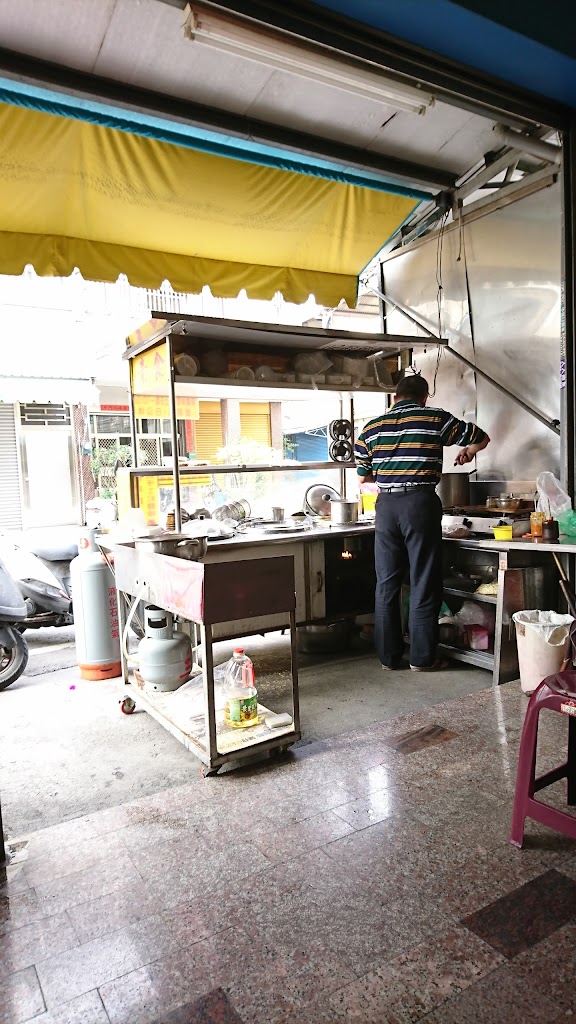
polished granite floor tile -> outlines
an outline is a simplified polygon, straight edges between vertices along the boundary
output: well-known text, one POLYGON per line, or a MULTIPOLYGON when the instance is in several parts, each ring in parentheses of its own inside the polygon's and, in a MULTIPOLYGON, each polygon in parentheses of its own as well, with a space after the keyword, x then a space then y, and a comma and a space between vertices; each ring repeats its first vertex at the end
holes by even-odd
POLYGON ((30 887, 25 875, 23 862, 15 864, 10 864, 0 865, 0 899, 10 894, 13 895, 26 890, 30 887))
POLYGON ((463 862, 455 869, 451 866, 437 869, 432 877, 428 879, 426 886, 427 895, 444 913, 460 919, 494 902, 525 883, 542 874, 546 867, 539 858, 530 860, 520 857, 500 861, 492 855, 476 853, 463 862))
POLYGON ((0 1024, 19 1024, 42 1013, 45 1009, 45 1004, 35 968, 29 967, 4 979, 0 985, 0 1024))
POLYGON ((222 989, 217 989, 200 999, 187 1006, 179 1008, 159 1018, 154 1024, 243 1024, 242 1020, 232 1005, 222 989))
POLYGON ((90 867, 39 884, 34 887, 38 905, 38 911, 45 916, 63 912, 84 902, 125 888, 128 880, 135 886, 142 880, 134 860, 126 851, 109 860, 105 858, 90 867))
POLYGON ((252 844, 272 863, 281 863, 301 856, 332 841, 354 832, 354 826, 333 811, 328 811, 293 824, 276 828, 267 823, 260 823, 258 829, 248 831, 248 836, 252 844))
POLYGON ((33 1018, 30 1024, 109 1024, 109 1019, 99 995, 97 991, 92 991, 67 1002, 51 1012, 49 1011, 33 1018))
POLYGON ((576 924, 572 923, 560 928, 547 938, 520 954, 509 965, 514 974, 523 979, 539 991, 547 994, 566 1016, 576 1016, 576 989, 574 983, 576 975, 576 924))
POLYGON ((79 871, 86 871, 102 863, 115 861, 127 855, 127 848, 117 834, 109 834, 104 836, 92 838, 75 844, 60 851, 57 845, 51 851, 27 861, 24 870, 30 886, 34 887, 60 879, 79 871))
POLYGON ((368 796, 358 798, 348 803, 336 807, 333 813, 346 822, 355 830, 364 829, 389 817, 396 811, 398 805, 393 793, 389 789, 370 793, 368 796))
MULTIPOLYGON (((325 1024, 350 1020, 360 1024, 408 1024, 420 1020, 450 1024, 551 1021, 576 1011, 571 992, 572 961, 569 955, 551 983, 548 976, 564 944, 575 947, 576 844, 535 823, 527 823, 528 841, 521 852, 507 843, 519 739, 526 702, 514 684, 483 692, 295 749, 283 762, 253 766, 215 779, 200 779, 22 839, 24 863, 0 881, 0 981, 7 979, 0 996, 0 1024, 185 1024, 214 1020, 217 1005, 246 1024, 325 1024), (440 739, 439 728, 453 737, 429 746, 425 739, 440 739), (394 750, 390 738, 416 737, 394 750)), ((541 746, 542 756, 554 760, 563 735, 549 715, 541 746)))
POLYGON ((0 898, 0 936, 3 936, 16 929, 22 928, 63 912, 57 905, 48 903, 32 889, 28 888, 23 892, 19 892, 14 895, 0 898))
POLYGON ((131 972, 173 952, 193 946, 218 930, 216 926, 210 927, 209 915, 204 915, 192 907, 154 915, 129 926, 72 948, 62 954, 37 962, 37 970, 46 1002, 49 1008, 131 972))
POLYGON ((576 917, 576 882, 555 870, 551 869, 480 910, 464 918, 463 924, 485 941, 509 959, 530 948, 576 917))
POLYGON ((294 823, 335 808, 350 801, 350 794, 338 786, 327 783, 314 786, 310 786, 309 782, 302 783, 295 781, 290 786, 290 790, 284 793, 278 792, 276 801, 267 805, 265 809, 265 817, 272 823, 279 825, 294 823))
POLYGON ((69 851, 79 844, 96 838, 97 833, 88 820, 84 819, 74 819, 31 834, 26 837, 27 843, 27 854, 29 861, 55 855, 62 856, 64 851, 69 851))
POLYGON ((457 996, 444 1003, 425 1018, 426 1024, 559 1024, 560 1018, 559 1008, 546 994, 539 992, 532 986, 513 974, 509 966, 504 966, 492 972, 457 996))
POLYGON ((356 982, 341 989, 330 997, 329 1005, 347 1019, 355 1019, 366 1024, 380 1024, 387 1021, 396 1024, 414 1024, 451 997, 457 995, 505 962, 504 958, 463 928, 457 928, 413 949, 361 978, 356 982))
POLYGON ((19 929, 10 931, 0 939, 0 985, 6 976, 33 965, 53 955, 62 953, 79 944, 76 934, 66 913, 47 918, 19 929))
POLYGON ((455 738, 456 734, 440 725, 432 723, 396 736, 390 736, 387 741, 389 746, 399 753, 407 754, 416 752, 428 747, 443 743, 455 738))

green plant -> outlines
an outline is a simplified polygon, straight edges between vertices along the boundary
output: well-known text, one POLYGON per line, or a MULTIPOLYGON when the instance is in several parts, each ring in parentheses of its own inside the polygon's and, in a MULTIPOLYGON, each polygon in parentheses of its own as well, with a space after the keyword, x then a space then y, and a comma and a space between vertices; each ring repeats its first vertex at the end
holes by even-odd
POLYGON ((253 497, 259 497, 265 490, 267 478, 265 470, 266 466, 281 465, 285 460, 284 453, 272 447, 250 439, 241 438, 236 442, 225 446, 217 451, 216 457, 217 461, 229 465, 247 466, 262 465, 262 473, 254 473, 246 474, 241 472, 227 474, 227 479, 231 479, 233 488, 238 491, 245 490, 253 497))
POLYGON ((116 496, 116 469, 119 464, 123 466, 131 465, 132 459, 131 447, 115 442, 111 445, 106 447, 93 445, 90 461, 91 472, 97 485, 99 497, 113 500, 116 496))

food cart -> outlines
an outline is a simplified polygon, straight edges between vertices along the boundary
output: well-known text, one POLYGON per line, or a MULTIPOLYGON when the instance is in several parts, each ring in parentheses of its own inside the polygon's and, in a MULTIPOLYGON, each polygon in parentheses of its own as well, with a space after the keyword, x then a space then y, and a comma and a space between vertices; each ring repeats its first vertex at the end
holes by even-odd
MULTIPOLYGON (((118 591, 129 598, 153 603, 198 628, 204 687, 191 695, 192 687, 162 694, 148 692, 135 672, 134 680, 139 689, 139 703, 200 758, 208 773, 216 771, 226 762, 285 748, 300 737, 296 636, 296 626, 321 621, 330 616, 359 614, 373 609, 373 522, 366 521, 346 527, 316 526, 310 519, 278 533, 256 528, 228 540, 210 540, 206 555, 198 562, 138 550, 134 544, 117 544, 114 555, 118 591), (215 694, 212 646, 215 641, 288 628, 291 634, 291 724, 278 729, 266 727, 268 708, 260 707, 258 728, 247 730, 227 730, 215 694)), ((130 407, 135 465, 118 473, 120 515, 129 508, 142 508, 148 521, 159 521, 158 491, 168 489, 173 503, 175 532, 182 528, 182 489, 189 485, 200 501, 201 485, 216 475, 244 472, 287 473, 337 471, 342 495, 346 493, 346 471, 355 468, 350 452, 346 460, 261 466, 195 465, 176 456, 169 466, 139 466, 136 421, 151 398, 170 414, 172 451, 179 455, 178 419, 191 414, 205 384, 236 390, 247 385, 236 377, 210 378, 201 374, 206 355, 217 346, 229 363, 252 360, 287 368, 298 354, 323 355, 326 362, 358 370, 362 377, 339 371, 337 384, 317 372, 297 381, 293 370, 275 371, 274 387, 302 395, 314 388, 339 394, 341 406, 353 422, 353 396, 356 391, 381 391, 384 397, 394 392, 393 372, 400 372, 404 353, 424 343, 420 339, 348 332, 234 323, 200 317, 157 314, 129 339, 125 355, 130 367, 130 407), (184 354, 196 362, 201 372, 188 378, 177 372, 184 354)), ((270 391, 270 379, 249 383, 270 391)), ((123 653, 123 676, 128 682, 129 662, 123 653)))

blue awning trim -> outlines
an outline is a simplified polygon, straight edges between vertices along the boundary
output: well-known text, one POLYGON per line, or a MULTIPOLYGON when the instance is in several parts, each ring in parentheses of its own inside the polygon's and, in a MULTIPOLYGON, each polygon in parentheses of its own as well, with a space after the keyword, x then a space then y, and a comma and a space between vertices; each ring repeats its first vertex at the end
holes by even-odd
POLYGON ((417 199, 430 199, 430 192, 401 185, 371 171, 362 171, 320 158, 297 154, 282 149, 165 119, 152 115, 132 111, 0 77, 0 102, 59 116, 80 120, 183 147, 247 162, 417 199))
MULTIPOLYGON (((381 30, 395 37, 497 77, 503 80, 576 109, 576 60, 532 39, 448 0, 332 0, 313 0, 317 5, 381 30)), ((545 4, 541 16, 546 17, 545 4)))

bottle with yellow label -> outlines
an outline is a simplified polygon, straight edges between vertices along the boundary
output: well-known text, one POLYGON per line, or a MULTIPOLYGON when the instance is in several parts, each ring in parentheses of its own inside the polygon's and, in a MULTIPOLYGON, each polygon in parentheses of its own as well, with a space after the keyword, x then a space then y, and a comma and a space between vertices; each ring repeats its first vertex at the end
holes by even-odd
POLYGON ((224 693, 225 697, 224 716, 226 725, 233 728, 244 728, 256 725, 258 720, 257 690, 255 686, 254 668, 250 658, 246 656, 242 648, 236 648, 226 667, 224 683, 224 693))

